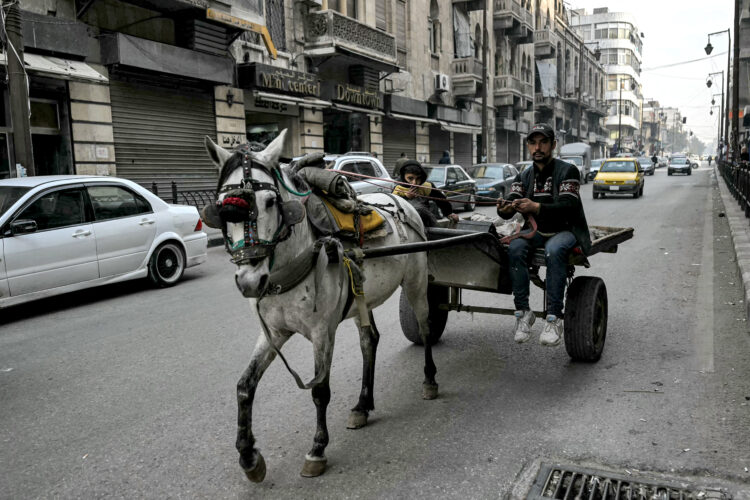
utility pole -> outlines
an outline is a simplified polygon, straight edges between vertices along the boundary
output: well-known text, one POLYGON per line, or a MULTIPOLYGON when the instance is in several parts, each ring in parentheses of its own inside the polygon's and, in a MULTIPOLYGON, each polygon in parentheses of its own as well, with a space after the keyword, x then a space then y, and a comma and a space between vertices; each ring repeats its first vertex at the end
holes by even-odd
POLYGON ((482 51, 482 112, 481 116, 482 124, 482 148, 480 161, 486 162, 490 160, 489 157, 488 118, 488 90, 487 52, 488 46, 486 25, 487 23, 487 0, 484 1, 483 16, 482 51))
POLYGON ((27 81, 24 65, 23 38, 21 13, 17 1, 11 1, 6 20, 7 46, 5 51, 8 68, 8 80, 11 114, 11 119, 13 126, 13 139, 16 164, 25 167, 28 176, 35 176, 30 128, 30 111, 27 81))
POLYGON ((582 95, 581 89, 583 77, 582 79, 583 55, 583 51, 584 43, 582 39, 581 42, 579 51, 578 66, 577 99, 578 109, 578 116, 577 139, 578 142, 583 142, 581 136, 582 114, 582 101, 581 103, 582 95))
POLYGON ((738 161, 740 153, 738 146, 739 136, 739 43, 739 36, 740 30, 739 26, 740 12, 740 0, 735 0, 734 15, 734 40, 732 86, 732 106, 733 110, 732 119, 732 137, 733 161, 738 161))

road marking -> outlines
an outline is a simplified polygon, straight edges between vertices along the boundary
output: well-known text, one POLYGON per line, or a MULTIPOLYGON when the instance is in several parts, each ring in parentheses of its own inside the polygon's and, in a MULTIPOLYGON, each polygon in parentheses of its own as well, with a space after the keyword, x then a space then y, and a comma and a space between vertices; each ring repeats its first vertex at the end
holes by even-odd
POLYGON ((704 210, 704 221, 701 262, 697 285, 696 312, 697 316, 693 338, 695 345, 698 370, 708 373, 714 373, 714 319, 713 286, 714 265, 713 252, 713 178, 709 183, 709 188, 704 210))

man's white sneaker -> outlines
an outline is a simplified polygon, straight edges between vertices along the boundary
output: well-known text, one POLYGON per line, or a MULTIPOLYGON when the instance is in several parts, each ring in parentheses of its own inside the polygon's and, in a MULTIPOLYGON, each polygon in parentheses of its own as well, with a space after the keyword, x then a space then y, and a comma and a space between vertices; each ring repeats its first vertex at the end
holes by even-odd
POLYGON ((516 323, 514 339, 516 343, 523 343, 529 340, 531 331, 531 327, 535 321, 536 317, 532 311, 528 310, 525 311, 521 310, 517 310, 514 314, 516 318, 516 323))
POLYGON ((540 344, 546 346, 555 346, 559 345, 563 337, 563 322, 562 318, 558 318, 554 315, 548 315, 546 319, 544 328, 542 333, 540 336, 540 344))

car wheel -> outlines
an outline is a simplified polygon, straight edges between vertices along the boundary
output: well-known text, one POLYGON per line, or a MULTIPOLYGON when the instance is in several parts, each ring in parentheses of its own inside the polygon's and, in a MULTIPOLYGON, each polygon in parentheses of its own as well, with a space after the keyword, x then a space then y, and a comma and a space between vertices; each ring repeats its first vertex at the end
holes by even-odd
POLYGON ((593 193, 593 199, 598 199, 599 197, 599 193, 593 193))
POLYGON ((464 206, 464 210, 467 211, 472 211, 476 208, 476 204, 475 193, 471 193, 468 201, 464 206))
POLYGON ((672 171, 668 171, 668 176, 671 176, 672 175, 672 171))
POLYGON ((176 243, 172 242, 165 242, 156 249, 152 255, 148 267, 148 275, 150 279, 156 286, 164 288, 175 285, 181 278, 185 269, 185 257, 183 249, 176 243))

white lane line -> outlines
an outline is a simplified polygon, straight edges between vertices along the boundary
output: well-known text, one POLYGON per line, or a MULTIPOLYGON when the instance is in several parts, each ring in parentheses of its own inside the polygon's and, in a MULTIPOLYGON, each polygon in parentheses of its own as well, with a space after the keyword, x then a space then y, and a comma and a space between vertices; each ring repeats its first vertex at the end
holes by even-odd
POLYGON ((704 221, 701 262, 697 285, 696 314, 697 318, 693 338, 695 346, 697 365, 697 370, 709 373, 714 372, 714 311, 713 282, 714 270, 713 247, 713 204, 712 200, 714 180, 713 176, 709 183, 709 188, 704 210, 704 221))

